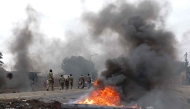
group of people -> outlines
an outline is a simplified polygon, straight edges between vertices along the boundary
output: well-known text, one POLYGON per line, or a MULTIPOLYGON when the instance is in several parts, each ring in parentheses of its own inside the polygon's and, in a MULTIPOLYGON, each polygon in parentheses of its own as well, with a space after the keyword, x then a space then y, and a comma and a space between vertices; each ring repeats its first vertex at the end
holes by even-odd
MULTIPOLYGON (((63 90, 65 86, 66 89, 69 89, 69 86, 71 90, 73 87, 73 81, 74 83, 72 75, 73 74, 69 74, 71 75, 66 78, 65 79, 63 75, 62 74, 59 80, 60 88, 60 90, 63 90)), ((48 76, 48 80, 47 80, 48 82, 47 91, 49 91, 50 86, 52 91, 54 90, 53 84, 54 86, 54 82, 53 73, 51 69, 50 70, 48 76)), ((79 79, 78 84, 78 88, 83 89, 85 85, 85 79, 82 74, 81 77, 79 79)), ((91 80, 91 78, 89 74, 88 75, 86 78, 86 82, 88 83, 88 88, 90 88, 91 80)))
MULTIPOLYGON (((85 79, 82 74, 80 78, 79 77, 78 85, 78 89, 81 88, 79 89, 83 89, 85 85, 85 79)), ((89 74, 88 75, 86 78, 86 80, 88 87, 89 88, 90 88, 91 80, 91 78, 89 74)))
POLYGON ((69 89, 69 85, 71 90, 73 86, 73 78, 71 73, 70 76, 69 76, 65 79, 62 74, 59 80, 60 88, 60 90, 63 90, 65 85, 66 89, 69 89))

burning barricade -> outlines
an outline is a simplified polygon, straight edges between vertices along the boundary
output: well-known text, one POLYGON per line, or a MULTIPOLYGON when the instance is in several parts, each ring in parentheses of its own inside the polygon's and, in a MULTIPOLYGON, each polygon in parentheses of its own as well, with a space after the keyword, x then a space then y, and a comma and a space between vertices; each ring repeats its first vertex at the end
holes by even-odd
POLYGON ((105 106, 118 107, 123 108, 127 107, 132 108, 139 108, 139 106, 138 105, 130 106, 126 106, 122 104, 121 97, 120 93, 118 92, 114 86, 103 86, 103 82, 101 80, 97 79, 94 83, 94 85, 95 89, 92 91, 90 95, 83 99, 78 101, 78 104, 88 104, 100 106, 105 106))

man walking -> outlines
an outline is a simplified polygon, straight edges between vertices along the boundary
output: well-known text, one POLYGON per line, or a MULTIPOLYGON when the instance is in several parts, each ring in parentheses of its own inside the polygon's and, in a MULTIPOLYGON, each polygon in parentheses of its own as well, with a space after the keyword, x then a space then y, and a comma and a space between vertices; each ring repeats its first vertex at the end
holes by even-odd
POLYGON ((66 91, 69 87, 69 75, 65 82, 66 87, 66 91))
POLYGON ((65 79, 62 74, 59 80, 60 88, 60 90, 63 90, 64 89, 65 79))
POLYGON ((89 74, 88 75, 86 79, 86 80, 88 84, 88 88, 90 88, 91 80, 91 78, 89 74))
POLYGON ((49 87, 51 87, 52 92, 54 90, 53 86, 54 82, 53 73, 51 69, 50 70, 50 71, 48 75, 48 86, 47 91, 49 91, 49 87))
POLYGON ((73 85, 73 79, 72 74, 70 74, 69 81, 71 89, 72 89, 73 85))

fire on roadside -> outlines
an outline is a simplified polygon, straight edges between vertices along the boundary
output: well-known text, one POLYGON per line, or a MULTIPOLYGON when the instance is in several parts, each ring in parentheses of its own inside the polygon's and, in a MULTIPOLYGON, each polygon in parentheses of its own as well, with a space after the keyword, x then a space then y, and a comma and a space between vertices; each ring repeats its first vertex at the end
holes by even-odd
MULTIPOLYGON (((126 107, 122 105, 121 104, 121 98, 119 92, 112 86, 107 86, 103 88, 95 88, 90 95, 89 97, 88 95, 88 97, 84 99, 79 101, 78 103, 81 104, 90 104, 104 106, 109 106, 122 107, 126 107)), ((98 79, 94 82, 94 86, 97 87, 100 85, 100 81, 98 79)), ((138 108, 138 105, 134 105, 136 106, 132 106, 131 108, 138 108)))
POLYGON ((114 87, 108 86, 103 89, 97 89, 92 92, 90 96, 91 97, 88 97, 84 100, 79 101, 79 104, 91 104, 105 106, 118 106, 120 102, 120 96, 118 92, 116 91, 115 91, 114 87))
POLYGON ((99 86, 99 80, 97 78, 94 83, 94 86, 99 86))

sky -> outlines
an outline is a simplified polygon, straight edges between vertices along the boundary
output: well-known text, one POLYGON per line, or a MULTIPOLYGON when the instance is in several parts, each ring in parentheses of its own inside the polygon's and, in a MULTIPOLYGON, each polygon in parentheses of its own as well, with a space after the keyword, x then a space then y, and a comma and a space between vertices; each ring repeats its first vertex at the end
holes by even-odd
MULTIPOLYGON (((81 16, 83 12, 88 11, 98 12, 102 7, 108 3, 117 0, 13 0, 0 0, 0 38, 1 36, 0 45, 0 50, 4 56, 2 60, 5 64, 7 70, 10 70, 14 64, 14 60, 12 55, 10 52, 8 47, 10 43, 13 29, 17 24, 19 22, 23 21, 26 17, 25 9, 27 5, 31 5, 40 15, 40 32, 44 34, 48 38, 57 38, 61 40, 66 43, 68 42, 66 35, 69 31, 74 31, 75 33, 79 33, 86 32, 86 28, 84 24, 81 20, 81 16)), ((179 52, 178 56, 181 57, 184 55, 186 51, 190 53, 190 49, 188 48, 188 44, 190 40, 188 37, 188 33, 184 38, 184 34, 190 31, 190 0, 157 0, 162 3, 168 2, 170 9, 169 13, 166 19, 166 28, 174 33, 179 43, 179 52)), ((92 48, 90 52, 85 54, 72 54, 75 55, 79 55, 84 56, 87 60, 91 54, 99 54, 91 59, 99 70, 103 70, 100 68, 104 63, 105 60, 99 61, 99 57, 104 57, 104 51, 99 49, 102 47, 91 45, 92 48), (93 50, 96 51, 97 52, 93 52, 93 50)), ((140 0, 129 0, 127 1, 136 2, 140 0)))

